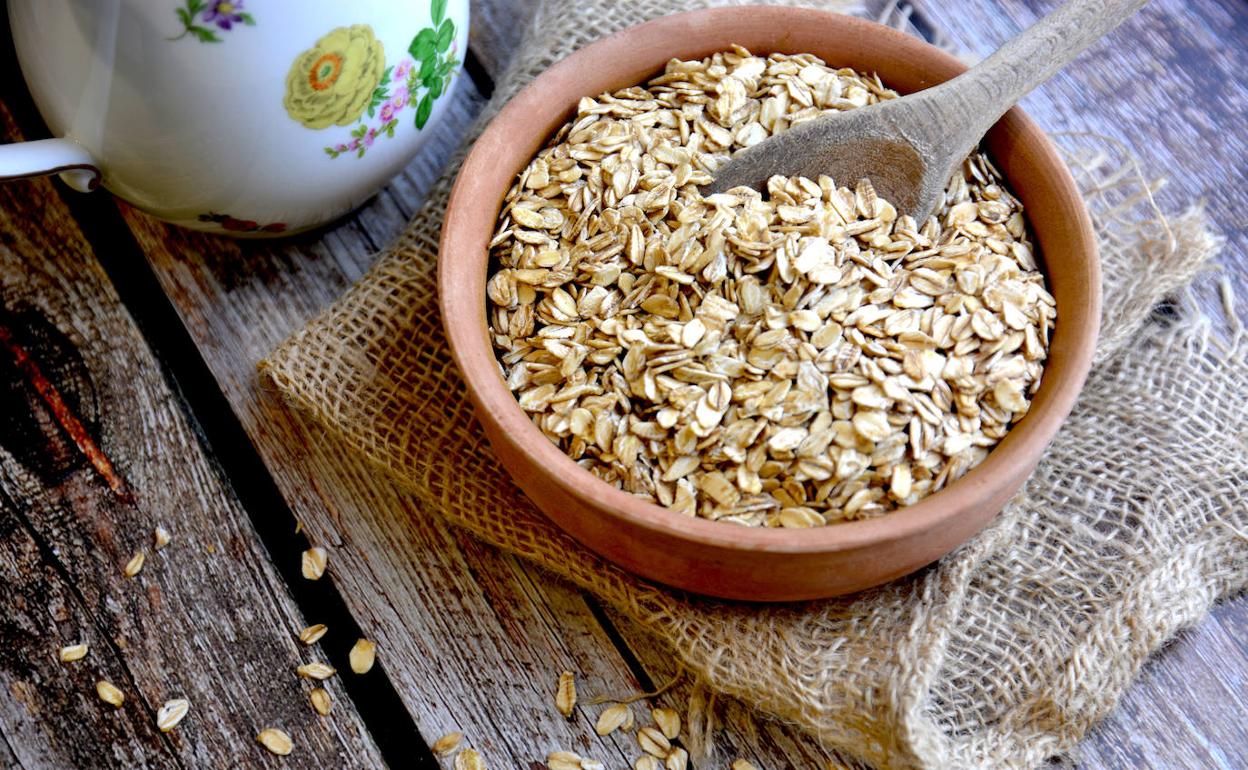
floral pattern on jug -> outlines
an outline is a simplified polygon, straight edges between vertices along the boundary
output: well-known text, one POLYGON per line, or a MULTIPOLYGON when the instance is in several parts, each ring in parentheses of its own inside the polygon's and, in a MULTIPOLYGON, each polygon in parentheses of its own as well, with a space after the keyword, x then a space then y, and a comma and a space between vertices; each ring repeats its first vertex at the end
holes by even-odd
POLYGON ((179 20, 184 28, 182 33, 170 39, 175 41, 191 35, 201 42, 216 43, 223 42, 218 32, 233 30, 234 25, 255 26, 255 21, 251 14, 245 11, 243 0, 186 0, 183 6, 175 9, 179 20))
POLYGON ((54 138, 1 147, 14 176, 60 173, 71 187, 85 192, 98 185, 146 212, 187 228, 247 237, 294 233, 334 220, 366 201, 434 139, 432 129, 451 115, 446 94, 467 52, 470 0, 307 0, 283 4, 252 0, 8 0, 7 9, 22 73, 54 138))
POLYGON ((244 220, 229 215, 211 212, 198 215, 197 220, 202 223, 219 225, 225 231, 233 233, 263 233, 274 234, 286 232, 287 227, 285 223, 278 222, 262 224, 252 220, 244 220))
POLYGON ((350 153, 362 158, 379 137, 393 138, 403 112, 413 108, 416 131, 424 128, 432 113, 434 102, 447 91, 458 63, 455 22, 446 16, 447 0, 435 0, 430 6, 432 25, 423 29, 411 39, 407 55, 394 65, 386 66, 384 48, 367 25, 336 28, 297 56, 287 76, 284 105, 289 116, 309 128, 319 130, 335 125, 355 125, 346 139, 323 149, 331 159, 350 153))

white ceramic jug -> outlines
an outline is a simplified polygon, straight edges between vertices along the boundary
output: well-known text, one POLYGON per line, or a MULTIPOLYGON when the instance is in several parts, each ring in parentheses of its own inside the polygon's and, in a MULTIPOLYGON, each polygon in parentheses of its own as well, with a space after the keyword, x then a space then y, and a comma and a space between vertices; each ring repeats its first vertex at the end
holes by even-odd
POLYGON ((261 236, 294 232, 327 222, 363 203, 414 156, 444 112, 467 50, 469 0, 8 0, 10 19, 21 68, 40 111, 57 138, 0 146, 0 178, 11 179, 57 173, 72 187, 85 191, 100 185, 145 211, 178 225, 239 235, 261 236))

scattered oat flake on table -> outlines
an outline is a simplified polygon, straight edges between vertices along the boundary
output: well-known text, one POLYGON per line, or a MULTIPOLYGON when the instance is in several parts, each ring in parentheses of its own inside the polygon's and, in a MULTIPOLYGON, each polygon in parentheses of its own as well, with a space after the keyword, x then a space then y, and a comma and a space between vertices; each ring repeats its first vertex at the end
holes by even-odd
POLYGON ((319 580, 323 575, 327 565, 327 553, 325 549, 321 547, 312 547, 302 553, 301 569, 303 577, 310 580, 319 580))
POLYGON ((327 630, 326 624, 317 623, 306 627, 300 631, 299 636, 300 641, 306 645, 312 645, 323 637, 327 630))
POLYGON ((582 766, 582 757, 575 753, 570 751, 555 751, 547 755, 546 763, 548 770, 581 770, 582 766))
POLYGON ((681 729, 681 717, 674 709, 660 707, 652 710, 651 715, 653 720, 665 736, 670 739, 674 739, 679 736, 681 729))
POLYGON ((163 732, 168 732, 175 728, 185 717, 189 711, 189 701, 185 699, 172 699, 165 702, 158 711, 156 720, 158 728, 163 732))
POLYGON ((663 770, 662 766, 657 758, 648 754, 639 757, 634 761, 633 766, 634 770, 663 770))
POLYGON ((336 672, 335 668, 327 664, 319 662, 315 662, 299 666, 296 670, 299 676, 309 679, 324 680, 333 676, 336 672))
POLYGON ((111 683, 105 680, 99 680, 96 685, 96 690, 100 699, 109 704, 115 707, 120 707, 124 701, 124 695, 121 690, 111 683))
POLYGON ((481 755, 475 749, 467 748, 461 751, 456 755, 453 765, 455 770, 486 770, 487 766, 481 755))
POLYGON ((688 753, 685 749, 678 747, 674 747, 664 761, 664 770, 687 770, 689 757, 688 753))
POLYGON ((352 671, 357 674, 365 674, 373 667, 376 655, 376 644, 368 639, 359 638, 349 652, 349 661, 352 671))
POLYGON ((258 733, 255 739, 273 754, 282 756, 289 755, 293 749, 293 742, 290 736, 283 731, 275 728, 267 728, 258 733))
POLYGON ((162 549, 171 542, 171 534, 162 526, 157 526, 154 530, 153 537, 154 549, 158 551, 162 549))
POLYGON ((59 651, 59 659, 63 662, 72 662, 80 660, 88 654, 89 648, 87 644, 83 643, 79 643, 62 647, 59 651))
POLYGON ((757 770, 757 768, 750 762, 744 759, 736 759, 731 766, 731 770, 757 770))
POLYGON ((458 747, 462 741, 463 736, 462 732, 454 731, 443 735, 435 741, 431 747, 432 752, 436 755, 440 756, 444 756, 448 755, 458 747))
POLYGON ((619 703, 609 706, 600 713, 596 722, 595 729, 598 735, 605 736, 622 727, 631 715, 631 710, 628 705, 619 703))
POLYGON ((310 692, 309 697, 311 703, 315 711, 322 716, 327 716, 330 712, 332 708, 332 701, 327 691, 322 688, 315 688, 310 692))
POLYGON ((647 726, 640 729, 637 734, 637 742, 644 752, 663 760, 671 750, 671 743, 660 730, 654 727, 647 726))
POLYGON ((143 568, 145 561, 145 553, 141 550, 136 552, 126 564, 123 569, 123 575, 128 578, 132 578, 138 574, 143 568))
POLYGON ((576 704, 577 697, 574 673, 565 670, 559 676, 555 701, 558 711, 565 717, 570 718, 576 704))

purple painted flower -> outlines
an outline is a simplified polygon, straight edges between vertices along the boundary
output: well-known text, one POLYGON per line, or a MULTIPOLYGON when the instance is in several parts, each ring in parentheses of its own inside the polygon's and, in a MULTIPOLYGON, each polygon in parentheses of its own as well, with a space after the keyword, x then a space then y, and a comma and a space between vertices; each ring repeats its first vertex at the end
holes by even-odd
POLYGON ((396 112, 402 110, 407 104, 409 97, 408 91, 404 88, 399 88, 391 100, 390 103, 396 112))
POLYGON ((367 147, 371 147, 373 144, 377 134, 375 128, 370 128, 364 139, 364 145, 367 147))
POLYGON ((406 78, 412 66, 412 63, 410 59, 404 59, 395 67, 393 79, 396 81, 401 81, 406 78))
POLYGON ((243 0, 212 0, 203 14, 203 20, 208 23, 215 23, 220 29, 230 30, 235 23, 240 23, 244 21, 243 8, 243 0))
POLYGON ((392 102, 388 102, 383 105, 380 111, 380 118, 383 123, 389 122, 394 116, 395 112, 395 108, 392 102))
POLYGON ((336 145, 334 149, 338 152, 344 152, 349 149, 348 145, 344 143, 339 143, 341 144, 336 145))
POLYGON ((351 150, 355 150, 359 148, 360 144, 360 139, 355 137, 351 142, 347 148, 351 150))

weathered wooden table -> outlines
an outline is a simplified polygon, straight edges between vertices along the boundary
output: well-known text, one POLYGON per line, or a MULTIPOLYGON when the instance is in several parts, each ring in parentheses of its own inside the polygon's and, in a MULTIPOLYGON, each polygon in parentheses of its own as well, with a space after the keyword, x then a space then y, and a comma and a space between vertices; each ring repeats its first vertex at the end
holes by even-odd
MULTIPOLYGON (((318 427, 292 412, 254 376, 256 361, 361 276, 377 251, 401 230, 478 110, 523 27, 526 3, 481 2, 475 8, 471 64, 437 144, 356 214, 315 235, 278 242, 245 243, 173 230, 101 194, 83 197, 47 180, 0 186, 0 739, 0 765, 7 767, 437 767, 427 744, 457 729, 498 768, 538 768, 549 749, 570 747, 622 767, 637 753, 630 737, 595 738, 590 708, 565 721, 551 705, 555 672, 577 670, 583 693, 634 692, 668 680, 673 665, 636 629, 570 586, 450 529, 318 427), (346 672, 348 648, 361 635, 379 642, 379 664, 367 676, 344 674, 324 683, 335 705, 328 719, 314 714, 295 666, 322 658, 346 672), (159 704, 176 696, 191 700, 190 718, 166 735, 153 726, 159 704), (300 577, 300 554, 311 542, 330 551, 327 579, 311 582, 300 577), (271 757, 253 739, 264 726, 282 727, 297 743, 290 757, 271 757), (102 677, 121 687, 127 703, 117 712, 98 701, 93 684, 102 677), (88 659, 63 665, 56 650, 77 640, 91 644, 88 659), (318 621, 330 628, 319 646, 301 646, 297 630, 318 621), (121 568, 139 548, 150 552, 141 574, 127 580, 121 568), (160 524, 173 535, 169 547, 152 553, 151 532, 160 524)), ((1237 0, 1159 0, 1023 103, 1050 130, 1092 130, 1124 139, 1174 182, 1162 203, 1202 198, 1229 238, 1224 261, 1240 296, 1248 298, 1248 194, 1244 158, 1248 156, 1248 7, 1237 0)), ((1148 665, 1113 717, 1098 727, 1083 747, 1083 767, 1248 767, 1248 604, 1242 598, 1227 602, 1148 665)), ((915 31, 983 55, 1052 4, 1030 0, 922 0, 911 11, 915 31)), ((718 768, 740 755, 761 768, 824 767, 824 758, 783 727, 767 725, 757 734, 730 722, 719 732, 718 768)), ((0 96, 0 131, 5 141, 47 136, 6 46, 0 96)))

